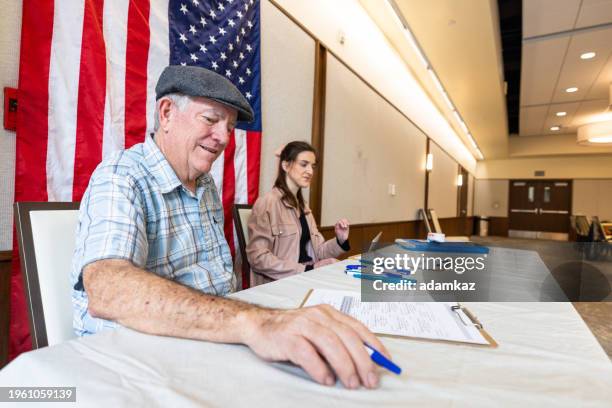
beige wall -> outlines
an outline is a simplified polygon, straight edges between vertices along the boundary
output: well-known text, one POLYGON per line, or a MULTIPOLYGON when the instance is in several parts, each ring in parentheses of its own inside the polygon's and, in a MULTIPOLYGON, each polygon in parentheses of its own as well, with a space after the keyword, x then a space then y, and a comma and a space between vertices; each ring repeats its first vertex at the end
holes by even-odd
POLYGON ((475 172, 476 161, 445 118, 434 104, 396 51, 365 10, 358 0, 274 0, 285 10, 304 25, 316 37, 371 84, 406 115, 412 119, 428 136, 441 145, 468 171, 475 172), (340 43, 341 32, 345 42, 340 43))
POLYGON ((574 156, 564 157, 540 158, 529 158, 498 160, 487 160, 478 162, 476 173, 477 179, 523 179, 534 178, 534 171, 539 170, 546 170, 546 176, 537 178, 591 179, 612 178, 612 155, 592 155, 585 157, 574 156))
POLYGON ((293 140, 311 141, 315 47, 314 40, 303 31, 267 0, 261 0, 261 7, 261 52, 262 88, 262 122, 263 130, 260 176, 260 195, 270 190, 276 177, 278 163, 274 153, 279 147, 293 140))
POLYGON ((333 225, 340 217, 346 217, 353 223, 369 223, 417 219, 417 210, 423 206, 424 196, 426 137, 404 117, 367 86, 364 82, 352 73, 333 56, 329 56, 327 62, 327 76, 324 163, 321 225, 333 225), (389 195, 389 184, 395 184, 396 196, 389 195))
POLYGON ((475 182, 474 201, 474 215, 483 216, 508 217, 509 180, 481 180, 477 179, 475 182))
POLYGON ((434 143, 430 143, 430 152, 433 156, 433 169, 430 173, 428 190, 429 194, 428 201, 428 207, 435 209, 439 218, 453 217, 457 217, 457 196, 458 188, 457 184, 458 166, 456 162, 438 146, 434 143))
MULTIPOLYGON (((22 0, 0 0, 0 8, 2 12, 2 24, 0 24, 0 88, 9 87, 17 88, 18 78, 19 48, 20 41, 22 0)), ((5 130, 4 126, 0 126, 0 250, 8 250, 12 249, 13 217, 14 185, 15 159, 15 132, 5 130)), ((4 113, 4 98, 3 95, 0 99, 0 110, 4 113)))
POLYGON ((575 180, 573 184, 572 207, 572 213, 576 215, 598 216, 602 220, 612 220, 612 180, 575 180))

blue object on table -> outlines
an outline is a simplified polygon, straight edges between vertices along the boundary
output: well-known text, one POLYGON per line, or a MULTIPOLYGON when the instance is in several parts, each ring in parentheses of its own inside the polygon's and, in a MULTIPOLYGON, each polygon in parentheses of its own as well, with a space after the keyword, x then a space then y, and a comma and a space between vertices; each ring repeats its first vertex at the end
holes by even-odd
MULTIPOLYGON (((396 272, 385 272, 381 274, 383 275, 390 276, 403 277, 403 275, 410 275, 412 274, 410 269, 395 269, 396 272)), ((349 264, 345 266, 345 273, 352 272, 360 272, 362 265, 349 264)))
POLYGON ((402 248, 411 251, 457 253, 464 253, 487 254, 489 253, 489 248, 472 242, 445 242, 441 243, 437 242, 430 242, 410 239, 404 242, 396 242, 402 248))
POLYGON ((347 274, 355 278, 360 279, 375 281, 379 280, 384 282, 391 283, 412 282, 416 282, 416 280, 383 273, 384 274, 367 274, 356 272, 348 272, 347 274))
POLYGON ((368 344, 364 342, 364 345, 369 354, 373 362, 382 367, 398 375, 400 375, 402 371, 400 367, 387 358, 381 353, 368 344))
MULTIPOLYGON (((402 371, 400 367, 384 356, 384 355, 368 344, 364 342, 364 346, 370 357, 374 363, 398 375, 400 375, 402 371)), ((288 362, 273 362, 272 365, 277 368, 287 373, 312 381, 314 381, 301 367, 288 362)))

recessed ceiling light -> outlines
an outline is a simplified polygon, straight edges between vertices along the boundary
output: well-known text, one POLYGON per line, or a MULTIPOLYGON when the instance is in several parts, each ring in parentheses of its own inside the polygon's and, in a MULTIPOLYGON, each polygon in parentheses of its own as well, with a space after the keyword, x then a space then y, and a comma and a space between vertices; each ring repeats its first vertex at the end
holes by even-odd
POLYGON ((571 87, 564 90, 568 93, 573 93, 579 90, 578 89, 577 87, 571 87))
POLYGON ((552 131, 558 131, 560 130, 560 126, 553 126, 549 129, 552 131))
POLYGON ((582 59, 585 60, 594 58, 596 55, 596 53, 594 52, 587 52, 580 55, 581 60, 582 59))
POLYGON ((561 111, 562 112, 558 112, 557 111, 556 116, 561 117, 566 116, 567 114, 567 112, 561 111))

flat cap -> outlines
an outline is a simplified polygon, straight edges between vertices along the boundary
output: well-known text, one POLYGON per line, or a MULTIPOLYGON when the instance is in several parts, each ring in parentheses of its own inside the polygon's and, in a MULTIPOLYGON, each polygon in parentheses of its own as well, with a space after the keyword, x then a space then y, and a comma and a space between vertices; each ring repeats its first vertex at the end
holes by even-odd
POLYGON ((157 100, 166 95, 172 93, 178 93, 190 96, 208 98, 235 109, 238 111, 237 120, 251 122, 254 118, 254 113, 250 105, 246 99, 236 87, 227 79, 221 75, 201 67, 191 66, 171 65, 166 67, 160 76, 155 89, 157 100))

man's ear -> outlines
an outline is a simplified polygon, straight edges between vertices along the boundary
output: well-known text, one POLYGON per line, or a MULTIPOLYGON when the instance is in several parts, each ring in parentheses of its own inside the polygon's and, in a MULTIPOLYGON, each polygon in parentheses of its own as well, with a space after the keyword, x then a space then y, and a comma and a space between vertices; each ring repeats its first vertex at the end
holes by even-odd
POLYGON ((171 99, 169 98, 162 97, 159 102, 159 120, 160 126, 163 130, 167 132, 169 123, 172 117, 172 110, 173 104, 171 99))

